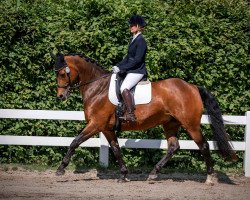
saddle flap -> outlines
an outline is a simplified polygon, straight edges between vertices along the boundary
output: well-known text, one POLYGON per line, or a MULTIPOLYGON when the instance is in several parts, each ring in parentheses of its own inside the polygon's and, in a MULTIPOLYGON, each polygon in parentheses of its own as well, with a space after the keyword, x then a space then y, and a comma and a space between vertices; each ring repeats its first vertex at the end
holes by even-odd
MULTIPOLYGON (((150 102, 152 97, 151 84, 151 82, 149 81, 141 81, 136 85, 134 93, 134 97, 135 105, 142 104, 146 104, 150 102)), ((109 99, 112 104, 117 105, 118 105, 119 101, 119 97, 117 97, 116 90, 117 87, 116 86, 117 83, 116 74, 112 74, 110 81, 109 92, 109 99)))

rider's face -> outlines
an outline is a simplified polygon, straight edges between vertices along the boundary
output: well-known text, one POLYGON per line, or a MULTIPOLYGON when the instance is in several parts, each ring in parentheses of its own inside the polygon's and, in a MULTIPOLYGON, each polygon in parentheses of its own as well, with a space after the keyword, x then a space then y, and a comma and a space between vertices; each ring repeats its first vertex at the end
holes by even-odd
POLYGON ((140 32, 140 27, 137 25, 130 25, 130 32, 134 34, 136 34, 139 30, 140 32))

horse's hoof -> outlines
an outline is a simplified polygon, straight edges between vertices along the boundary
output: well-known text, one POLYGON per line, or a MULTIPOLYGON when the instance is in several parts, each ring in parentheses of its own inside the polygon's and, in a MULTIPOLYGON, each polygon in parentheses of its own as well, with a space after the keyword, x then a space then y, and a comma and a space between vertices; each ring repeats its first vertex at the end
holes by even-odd
POLYGON ((148 179, 147 177, 147 181, 157 180, 156 179, 158 178, 157 174, 149 174, 148 179))
POLYGON ((214 182, 207 180, 205 183, 205 185, 209 186, 213 186, 214 184, 214 182))
POLYGON ((57 170, 56 172, 56 176, 61 176, 65 174, 65 170, 57 170))
POLYGON ((119 183, 123 183, 130 182, 130 180, 128 178, 124 177, 123 178, 119 178, 117 182, 119 183))
POLYGON ((218 181, 216 175, 214 174, 208 174, 207 177, 205 184, 209 186, 212 186, 218 181))

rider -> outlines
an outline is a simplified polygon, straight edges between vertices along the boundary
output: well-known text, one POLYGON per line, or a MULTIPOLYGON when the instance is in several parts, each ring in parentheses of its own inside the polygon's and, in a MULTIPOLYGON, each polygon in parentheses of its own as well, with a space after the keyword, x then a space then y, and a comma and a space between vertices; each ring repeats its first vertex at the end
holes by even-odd
POLYGON ((143 17, 138 15, 134 15, 130 18, 129 23, 130 27, 130 31, 133 35, 129 44, 127 56, 123 60, 113 67, 113 72, 125 75, 125 77, 121 86, 120 90, 128 112, 126 116, 122 119, 126 121, 130 121, 135 122, 136 118, 134 112, 135 108, 134 107, 134 101, 132 96, 129 90, 134 87, 141 79, 147 77, 147 71, 145 65, 145 59, 147 48, 147 44, 142 34, 143 29, 146 25, 145 21, 143 17))

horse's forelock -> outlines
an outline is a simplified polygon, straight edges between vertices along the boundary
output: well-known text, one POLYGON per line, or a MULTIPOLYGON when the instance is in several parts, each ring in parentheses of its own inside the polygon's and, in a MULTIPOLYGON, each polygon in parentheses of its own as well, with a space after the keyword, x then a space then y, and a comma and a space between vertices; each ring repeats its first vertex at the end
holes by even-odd
POLYGON ((55 71, 57 71, 64 67, 66 64, 64 59, 64 55, 62 54, 57 54, 55 62, 55 71))

